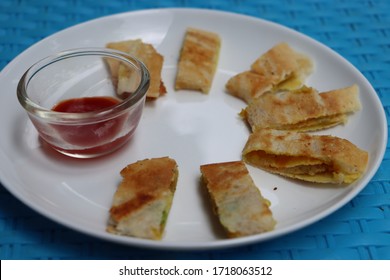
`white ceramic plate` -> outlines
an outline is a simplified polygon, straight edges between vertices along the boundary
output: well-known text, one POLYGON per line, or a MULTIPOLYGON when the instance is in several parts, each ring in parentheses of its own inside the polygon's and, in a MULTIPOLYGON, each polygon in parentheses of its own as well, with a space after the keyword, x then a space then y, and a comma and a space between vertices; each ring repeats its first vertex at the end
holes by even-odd
POLYGON ((378 168, 384 154, 387 140, 387 126, 384 111, 375 91, 363 76, 349 63, 330 49, 303 35, 279 25, 246 16, 222 12, 188 9, 164 9, 140 11, 109 16, 81 24, 55 34, 32 46, 11 62, 1 73, 0 82, 2 90, 0 106, 0 178, 5 187, 20 200, 43 215, 71 228, 96 237, 126 244, 155 248, 184 249, 220 248, 267 240, 307 226, 335 211, 353 198, 370 180, 378 168), (270 200, 277 225, 275 231, 243 238, 225 239, 213 216, 201 186, 199 168, 200 164, 237 160, 241 159, 241 152, 249 134, 248 128, 237 115, 246 104, 224 92, 224 85, 231 76, 246 69, 260 55, 275 44, 282 41, 287 42, 296 49, 309 55, 315 62, 317 68, 306 83, 322 91, 334 89, 357 83, 360 87, 363 109, 352 116, 347 124, 321 132, 346 138, 369 152, 370 156, 367 172, 360 180, 345 188, 305 184, 270 174, 256 168, 248 167, 255 182, 261 189, 264 196, 270 200), (139 127, 134 138, 129 145, 112 155, 94 160, 79 160, 68 158, 42 146, 33 127, 17 101, 15 92, 17 83, 23 72, 36 60, 61 50, 79 47, 102 47, 108 42, 142 37, 145 42, 152 43, 165 58, 163 76, 168 92, 166 96, 147 104, 139 127), (107 234, 105 230, 108 218, 108 212, 115 189, 120 181, 119 171, 126 165, 141 159, 162 156, 170 156, 178 162, 180 174, 176 193, 163 240, 153 241, 107 234), (188 91, 174 92, 174 82, 179 52, 186 27, 194 27, 216 32, 222 37, 222 45, 218 69, 209 95, 188 91))

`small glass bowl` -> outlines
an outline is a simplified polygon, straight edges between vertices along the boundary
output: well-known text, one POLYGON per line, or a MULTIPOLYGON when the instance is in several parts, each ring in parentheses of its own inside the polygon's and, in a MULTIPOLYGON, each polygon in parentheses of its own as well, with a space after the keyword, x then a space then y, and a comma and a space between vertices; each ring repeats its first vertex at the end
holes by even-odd
POLYGON ((17 92, 18 100, 27 113, 42 139, 57 151, 69 156, 79 158, 90 158, 100 156, 112 152, 125 144, 132 136, 139 123, 142 113, 150 80, 149 72, 143 63, 128 54, 109 49, 99 48, 85 48, 65 51, 43 59, 31 66, 24 74, 18 83, 17 92), (118 94, 118 75, 120 71, 129 75, 125 82, 125 94, 118 94), (101 105, 103 101, 108 104, 101 105))

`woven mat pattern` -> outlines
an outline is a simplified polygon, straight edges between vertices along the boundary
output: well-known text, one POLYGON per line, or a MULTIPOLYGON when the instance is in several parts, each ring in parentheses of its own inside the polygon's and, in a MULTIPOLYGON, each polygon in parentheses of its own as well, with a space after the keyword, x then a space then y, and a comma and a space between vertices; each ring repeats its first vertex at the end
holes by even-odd
MULTIPOLYGON (((359 1, 327 0, 286 0, 282 1, 268 0, 259 1, 239 0, 166 0, 162 1, 90 0, 81 1, 49 0, 1 0, 0 5, 0 69, 29 46, 50 35, 63 29, 88 20, 111 14, 143 9, 170 7, 193 7, 229 11, 254 16, 279 23, 308 35, 334 49, 358 68, 373 85, 382 101, 388 120, 390 115, 390 1, 358 0, 359 1)), ((17 200, 4 188, 0 185, 0 259, 7 259, 390 259, 390 152, 388 147, 383 163, 374 178, 358 196, 341 209, 324 219, 306 228, 283 237, 268 242, 226 250, 194 252, 171 252, 140 249, 108 243, 70 230, 37 214, 17 200)))

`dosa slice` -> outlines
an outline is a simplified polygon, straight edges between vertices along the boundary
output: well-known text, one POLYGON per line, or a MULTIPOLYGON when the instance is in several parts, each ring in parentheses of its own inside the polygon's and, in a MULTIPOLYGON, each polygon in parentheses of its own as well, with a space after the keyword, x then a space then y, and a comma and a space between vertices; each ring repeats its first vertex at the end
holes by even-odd
POLYGON ((216 33, 192 28, 188 28, 185 36, 180 54, 176 78, 175 87, 176 91, 182 89, 197 90, 207 94, 210 90, 215 73, 218 62, 219 54, 221 43, 220 37, 216 33))
POLYGON ((165 226, 171 207, 178 177, 178 171, 176 161, 167 157, 141 160, 130 164, 123 169, 120 173, 123 179, 114 195, 112 206, 110 210, 110 219, 107 231, 111 233, 148 239, 158 240, 162 238, 165 226))
POLYGON ((228 93, 245 101, 248 103, 262 95, 267 92, 271 92, 273 89, 273 85, 268 81, 266 77, 258 74, 251 71, 245 71, 236 75, 229 79, 226 85, 226 89, 228 93))
POLYGON ((281 130, 308 131, 312 131, 326 128, 341 124, 346 122, 349 114, 353 113, 361 109, 361 105, 358 94, 359 90, 357 84, 352 86, 331 91, 325 92, 319 94, 315 89, 306 87, 293 91, 285 91, 273 94, 266 94, 258 98, 249 104, 241 114, 247 120, 253 131, 258 129, 269 128, 281 130))
POLYGON ((275 223, 268 201, 264 199, 261 193, 254 183, 243 161, 235 161, 233 162, 228 162, 203 165, 200 167, 203 179, 213 206, 214 211, 229 237, 236 237, 252 235, 268 231, 274 229, 275 223))
POLYGON ((232 95, 242 99, 248 103, 268 92, 275 92, 281 90, 293 90, 301 87, 308 75, 312 73, 313 69, 313 64, 310 58, 294 50, 286 43, 280 43, 271 48, 252 63, 250 70, 244 71, 230 78, 226 84, 226 91, 232 95))
POLYGON ((272 85, 277 86, 281 89, 292 89, 300 87, 305 79, 313 71, 313 65, 310 58, 303 54, 297 52, 284 42, 274 46, 264 54, 257 59, 251 66, 251 71, 266 77, 272 85))
MULTIPOLYGON (((111 42, 106 45, 107 48, 115 49, 130 54, 143 62, 148 69, 150 74, 150 85, 146 95, 150 99, 154 99, 166 93, 166 89, 162 80, 161 76, 164 59, 151 44, 144 43, 139 38, 134 40, 131 40, 115 42, 111 42)), ((125 97, 134 91, 134 81, 130 71, 123 65, 115 61, 108 59, 108 63, 110 68, 113 79, 117 81, 117 92, 119 96, 125 97)))
POLYGON ((333 136, 325 135, 314 135, 303 133, 284 131, 269 129, 261 129, 251 134, 243 150, 243 159, 247 163, 273 173, 276 173, 284 176, 312 182, 322 183, 349 184, 361 177, 365 171, 368 160, 368 153, 347 140, 333 136))

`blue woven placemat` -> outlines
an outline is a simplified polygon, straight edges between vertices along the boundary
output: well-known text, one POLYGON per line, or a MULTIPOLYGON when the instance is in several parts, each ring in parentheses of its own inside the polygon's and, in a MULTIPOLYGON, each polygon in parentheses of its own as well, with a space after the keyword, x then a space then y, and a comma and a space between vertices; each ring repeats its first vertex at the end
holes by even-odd
MULTIPOLYGON (((174 252, 149 250, 117 245, 92 238, 66 228, 39 215, 21 203, 0 185, 0 259, 7 259, 390 259, 390 155, 388 146, 385 157, 376 175, 363 191, 354 199, 338 211, 324 219, 306 228, 283 237, 267 242, 225 250, 194 252, 174 252)), ((56 1, 48 0, 1 0, 0 5, 0 70, 25 49, 45 37, 72 25, 106 15, 133 10, 168 7, 195 7, 236 12, 277 22, 306 34, 334 49, 357 67, 373 85, 382 101, 388 120, 390 112, 390 1, 339 1, 317 0, 310 1, 290 0, 281 1, 199 0, 131 1, 117 0, 56 1)))

